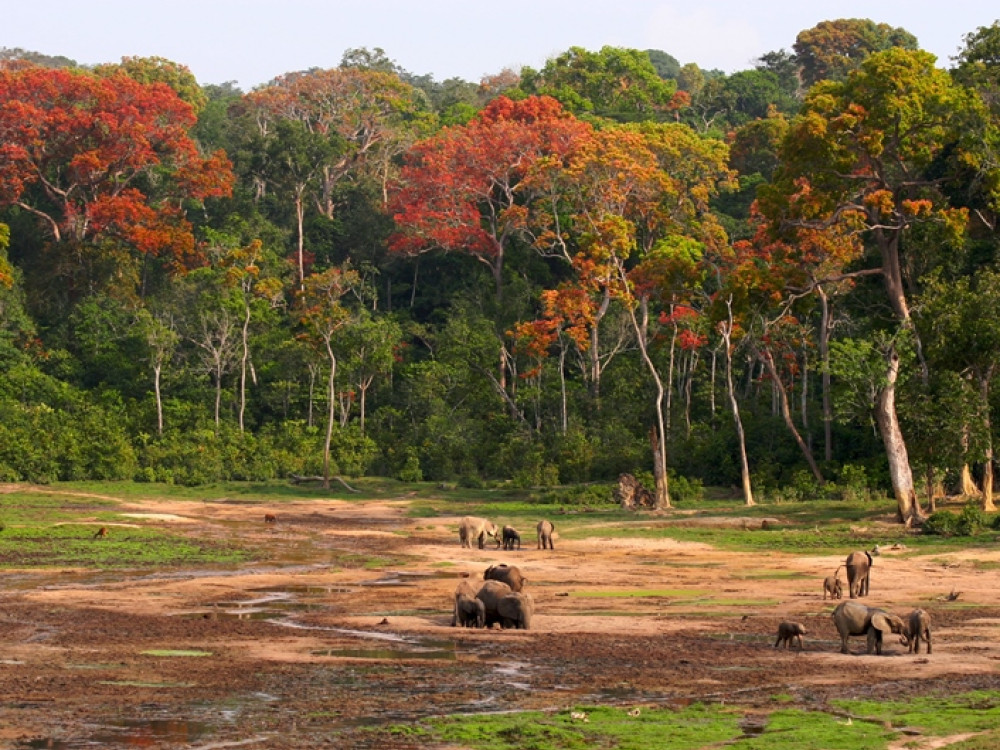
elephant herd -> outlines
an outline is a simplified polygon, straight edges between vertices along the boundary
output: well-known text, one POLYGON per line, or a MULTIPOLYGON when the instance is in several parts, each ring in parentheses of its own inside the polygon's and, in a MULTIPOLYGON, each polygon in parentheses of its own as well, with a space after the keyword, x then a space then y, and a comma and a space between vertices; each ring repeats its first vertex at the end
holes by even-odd
POLYGON ((486 628, 498 625, 502 628, 530 629, 534 606, 533 598, 522 590, 526 580, 517 567, 502 564, 490 566, 483 574, 483 584, 476 589, 469 580, 464 580, 456 587, 452 626, 486 628))
MULTIPOLYGON (((868 595, 873 557, 880 553, 877 545, 870 551, 860 551, 852 552, 834 574, 823 579, 823 598, 840 599, 843 594, 843 584, 838 575, 841 567, 846 569, 849 599, 837 605, 831 615, 841 640, 841 653, 849 654, 848 641, 850 637, 865 636, 867 643, 866 654, 881 654, 884 636, 899 635, 900 644, 907 646, 910 653, 919 653, 921 639, 926 645, 926 651, 929 655, 932 649, 931 640, 930 617, 924 609, 914 609, 905 619, 879 608, 870 607, 853 600, 868 595)), ((802 636, 807 632, 800 623, 786 621, 779 624, 775 649, 784 644, 786 648, 795 643, 802 649, 802 636)))
MULTIPOLYGON (((533 598, 522 590, 527 579, 516 566, 490 565, 483 574, 484 583, 476 589, 468 580, 463 580, 455 590, 452 626, 487 628, 498 624, 501 628, 530 629, 534 607, 533 598)), ((501 529, 493 522, 484 518, 466 516, 459 522, 459 537, 462 548, 471 548, 474 542, 484 550, 486 537, 493 537, 498 547, 508 551, 521 548, 521 535, 515 528, 506 525, 501 529)), ((538 549, 554 549, 552 541, 554 526, 549 520, 540 520, 536 526, 538 549)))
MULTIPOLYGON (((501 529, 489 519, 470 516, 466 516, 459 522, 459 536, 461 547, 471 548, 474 540, 478 545, 478 549, 484 549, 486 537, 492 537, 496 542, 496 547, 509 551, 521 548, 521 537, 519 532, 507 524, 501 529)), ((538 549, 554 549, 552 541, 554 526, 549 520, 540 520, 536 526, 538 549)))

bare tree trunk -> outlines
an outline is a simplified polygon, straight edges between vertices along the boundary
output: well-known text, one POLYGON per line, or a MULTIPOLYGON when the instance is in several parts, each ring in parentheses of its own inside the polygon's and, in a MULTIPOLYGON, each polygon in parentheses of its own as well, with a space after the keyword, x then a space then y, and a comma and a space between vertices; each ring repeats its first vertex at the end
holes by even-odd
POLYGON ((324 447, 323 466, 323 489, 330 489, 330 466, 332 434, 335 416, 335 389, 336 359, 329 340, 326 340, 326 348, 330 362, 328 385, 328 399, 329 403, 324 447))
POLYGON ((796 427, 792 417, 786 392, 780 380, 779 375, 770 351, 764 350, 761 355, 771 377, 777 388, 777 392, 781 413, 785 423, 803 454, 816 480, 821 483, 825 481, 815 460, 810 449, 801 436, 796 427))
POLYGON ((913 484, 907 450, 900 428, 895 403, 895 390, 899 372, 899 356, 893 348, 887 355, 888 368, 886 382, 876 398, 875 416, 887 455, 891 482, 897 505, 897 519, 908 527, 922 519, 913 484))
POLYGON ((831 394, 831 383, 829 355, 829 341, 832 329, 832 318, 830 314, 828 298, 821 284, 816 286, 821 302, 821 321, 819 333, 819 350, 821 362, 822 412, 824 435, 824 457, 827 462, 833 461, 833 447, 832 434, 833 414, 831 394))
POLYGON ((163 409, 161 387, 160 388, 162 366, 158 361, 154 366, 154 388, 157 411, 157 430, 159 435, 163 435, 163 409))
POLYGON ((303 185, 295 192, 295 206, 297 225, 297 266, 300 289, 304 289, 304 194, 305 186, 303 185))
POLYGON ((245 312, 242 330, 242 353, 240 375, 240 395, 238 421, 240 433, 244 432, 244 419, 246 403, 246 381, 249 356, 249 327, 251 316, 251 311, 248 304, 245 308, 245 312))
POLYGON ((992 368, 980 379, 981 400, 984 405, 984 432, 987 441, 984 459, 983 494, 983 510, 987 512, 996 512, 996 506, 993 500, 993 450, 991 422, 989 412, 989 385, 992 374, 992 368))
POLYGON ((725 354, 727 393, 736 428, 740 455, 742 487, 745 504, 750 507, 756 504, 753 498, 744 431, 741 418, 732 375, 732 357, 731 338, 733 327, 732 298, 727 299, 728 319, 719 326, 725 346, 725 354))

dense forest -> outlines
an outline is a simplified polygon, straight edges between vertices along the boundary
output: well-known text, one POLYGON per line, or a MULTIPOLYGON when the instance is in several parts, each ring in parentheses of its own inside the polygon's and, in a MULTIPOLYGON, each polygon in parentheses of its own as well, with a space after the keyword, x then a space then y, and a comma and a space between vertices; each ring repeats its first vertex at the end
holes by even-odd
POLYGON ((477 83, 418 75, 400 69, 382 49, 347 49, 336 67, 287 73, 247 93, 231 85, 200 85, 182 62, 149 56, 89 67, 17 48, 0 51, 0 480, 131 479, 189 484, 308 475, 376 475, 477 485, 503 481, 526 487, 611 481, 628 471, 647 483, 659 508, 717 485, 754 498, 798 499, 825 493, 880 493, 895 498, 901 522, 918 522, 940 492, 974 495, 993 510, 994 374, 1000 361, 1000 213, 1000 22, 970 32, 954 60, 938 61, 906 30, 859 19, 825 21, 734 75, 703 69, 656 50, 571 48, 536 69, 504 70, 477 83))

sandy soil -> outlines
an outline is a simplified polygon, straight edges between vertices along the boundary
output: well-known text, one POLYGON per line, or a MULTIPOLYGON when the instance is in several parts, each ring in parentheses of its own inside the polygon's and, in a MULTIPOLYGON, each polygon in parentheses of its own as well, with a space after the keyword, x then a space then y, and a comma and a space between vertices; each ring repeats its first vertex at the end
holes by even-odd
MULTIPOLYGON (((6 571, 0 579, 0 748, 151 747, 410 747, 370 729, 444 713, 566 708, 577 705, 682 706, 694 701, 726 700, 753 712, 781 692, 807 708, 821 708, 834 697, 894 697, 998 686, 1000 596, 991 564, 1000 564, 1000 549, 916 557, 888 548, 900 531, 886 526, 887 542, 873 569, 870 603, 904 614, 917 605, 929 610, 934 624, 934 653, 914 655, 890 641, 881 657, 863 655, 864 639, 855 639, 852 656, 842 655, 820 584, 847 556, 811 557, 773 554, 764 559, 676 541, 594 536, 585 540, 555 540, 555 551, 536 550, 533 530, 522 529, 524 548, 511 552, 460 548, 456 518, 407 518, 408 502, 303 502, 273 507, 221 498, 213 502, 121 503, 128 520, 110 533, 126 533, 129 522, 161 524, 196 538, 237 539, 266 551, 263 562, 226 570, 62 571, 6 571), (452 593, 461 578, 481 579, 484 568, 499 561, 517 565, 526 575, 536 611, 531 631, 457 629, 450 626, 452 593), (772 649, 777 624, 786 618, 802 622, 808 631, 803 652, 772 649), (365 565, 374 555, 393 561, 377 570, 365 565), (278 523, 264 524, 263 512, 275 512, 278 523), (943 598, 953 590, 961 595, 953 604, 943 598)), ((944 747, 930 738, 918 747, 944 747)))

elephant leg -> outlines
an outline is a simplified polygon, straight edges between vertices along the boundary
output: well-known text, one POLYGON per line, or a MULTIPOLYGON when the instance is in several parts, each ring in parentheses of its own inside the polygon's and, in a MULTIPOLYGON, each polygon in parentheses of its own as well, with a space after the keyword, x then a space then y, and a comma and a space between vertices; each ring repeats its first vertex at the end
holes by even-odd
POLYGON ((848 641, 848 635, 841 635, 842 644, 841 649, 841 654, 849 654, 848 641))

